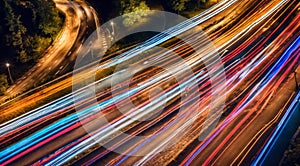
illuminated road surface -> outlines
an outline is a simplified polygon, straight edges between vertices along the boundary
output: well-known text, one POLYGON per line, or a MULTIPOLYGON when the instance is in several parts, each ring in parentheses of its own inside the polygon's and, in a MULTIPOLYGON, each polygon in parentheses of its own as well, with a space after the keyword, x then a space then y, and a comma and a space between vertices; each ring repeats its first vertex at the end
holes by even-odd
MULTIPOLYGON (((263 115, 266 106, 291 74, 299 65, 300 34, 299 27, 300 23, 299 2, 286 0, 278 1, 267 0, 256 2, 225 0, 201 14, 167 30, 172 35, 184 34, 184 40, 194 44, 195 53, 186 43, 178 42, 168 47, 169 51, 154 50, 151 48, 172 38, 163 34, 156 35, 141 45, 100 64, 98 70, 115 66, 135 57, 145 50, 153 51, 148 57, 144 57, 132 64, 130 68, 121 70, 92 84, 81 88, 59 99, 0 125, 1 144, 0 163, 4 165, 13 164, 60 165, 71 163, 87 165, 95 164, 102 165, 162 165, 168 164, 197 165, 201 164, 208 165, 215 164, 250 163, 260 149, 249 154, 249 150, 255 150, 252 145, 248 150, 241 147, 248 147, 247 143, 253 141, 251 136, 241 135, 257 128, 262 128, 265 124, 254 123, 259 115, 263 115), (205 26, 208 34, 221 54, 219 56, 201 37, 201 33, 197 31, 197 25, 205 26), (97 100, 85 92, 94 86, 97 100), (218 70, 219 65, 218 56, 224 65, 225 76, 218 70), (127 77, 126 73, 132 71, 139 71, 133 78, 127 77), (158 65, 165 69, 144 66, 150 62, 158 65), (137 119, 146 119, 156 114, 161 110, 160 114, 151 119, 144 122, 137 119), (208 23, 215 18, 220 18, 220 22, 213 25, 208 23), (111 87, 111 80, 118 77, 119 82, 111 87), (234 18, 220 17, 232 12, 234 18), (184 58, 184 62, 174 55, 172 51, 184 58), (222 106, 224 97, 226 100, 224 110, 219 110, 222 106), (248 8, 246 16, 239 13, 248 8), (193 73, 189 73, 186 64, 192 69, 193 73), (124 88, 127 82, 131 85, 129 89, 124 88), (122 112, 118 111, 119 107, 123 107, 122 112), (184 33, 192 29, 192 33, 184 33), (199 142, 199 134, 203 134, 199 142), (127 132, 123 135, 118 131, 127 132), (213 98, 215 103, 210 103, 213 98), (132 102, 136 107, 131 107, 132 102), (216 127, 211 130, 210 126, 216 127)), ((282 109, 274 113, 279 117, 286 110, 282 109)), ((272 119, 271 114, 264 119, 268 123, 268 118, 272 119)), ((266 141, 267 137, 261 141, 255 143, 266 141)), ((279 121, 277 117, 274 122, 279 121)))

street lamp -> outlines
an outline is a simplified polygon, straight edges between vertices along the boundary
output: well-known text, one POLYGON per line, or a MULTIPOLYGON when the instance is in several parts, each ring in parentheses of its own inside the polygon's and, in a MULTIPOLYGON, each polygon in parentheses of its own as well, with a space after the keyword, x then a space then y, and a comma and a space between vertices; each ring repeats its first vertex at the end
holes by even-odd
POLYGON ((13 85, 14 82, 11 75, 10 68, 10 64, 8 63, 6 63, 6 66, 8 70, 8 72, 10 79, 10 80, 13 85))

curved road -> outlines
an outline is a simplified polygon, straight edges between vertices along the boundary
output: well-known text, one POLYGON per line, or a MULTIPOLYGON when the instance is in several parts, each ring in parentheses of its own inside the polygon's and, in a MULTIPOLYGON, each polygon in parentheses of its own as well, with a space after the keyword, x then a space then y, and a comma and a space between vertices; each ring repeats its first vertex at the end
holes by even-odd
POLYGON ((63 74, 71 68, 73 67, 74 61, 81 46, 81 45, 91 32, 96 29, 96 25, 99 25, 97 14, 93 8, 83 1, 75 0, 76 1, 62 0, 54 0, 56 6, 60 11, 64 13, 65 17, 65 22, 61 31, 59 32, 58 36, 51 46, 48 48, 43 56, 34 67, 33 67, 27 72, 10 87, 7 91, 5 96, 0 97, 0 102, 2 102, 9 98, 14 97, 24 92, 30 88, 35 87, 41 83, 49 79, 49 76, 54 75, 63 74))

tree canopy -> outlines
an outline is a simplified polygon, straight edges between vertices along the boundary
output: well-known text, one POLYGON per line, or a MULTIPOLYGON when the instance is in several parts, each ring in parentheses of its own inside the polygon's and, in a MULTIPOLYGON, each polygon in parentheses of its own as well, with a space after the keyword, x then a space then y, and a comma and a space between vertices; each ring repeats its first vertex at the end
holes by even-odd
POLYGON ((190 1, 191 0, 172 0, 174 1, 170 1, 170 4, 171 6, 174 10, 179 12, 185 10, 186 8, 186 3, 190 1))
POLYGON ((179 13, 180 12, 187 10, 194 10, 200 8, 200 6, 205 4, 205 3, 209 1, 207 0, 163 0, 164 4, 170 9, 179 13))
POLYGON ((121 0, 120 2, 121 10, 120 14, 123 16, 124 20, 123 22, 124 26, 130 26, 136 23, 142 19, 142 17, 144 17, 148 15, 148 13, 144 11, 150 10, 150 9, 146 3, 145 1, 135 0, 121 0), (129 15, 129 13, 133 13, 131 12, 135 13, 129 15))
POLYGON ((14 0, 3 0, 0 4, 2 10, 0 14, 4 16, 0 21, 4 26, 2 27, 1 36, 5 38, 4 45, 14 49, 17 56, 16 59, 24 63, 33 60, 37 60, 39 57, 51 43, 58 32, 61 28, 63 20, 55 6, 54 2, 50 0, 30 0, 26 1, 14 0))

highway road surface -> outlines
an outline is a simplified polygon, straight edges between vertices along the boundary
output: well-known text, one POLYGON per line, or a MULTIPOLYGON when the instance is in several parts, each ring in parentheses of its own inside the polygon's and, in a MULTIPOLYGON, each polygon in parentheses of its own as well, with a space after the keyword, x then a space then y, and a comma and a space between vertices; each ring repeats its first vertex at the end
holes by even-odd
MULTIPOLYGON (((90 71, 101 71, 118 66, 128 66, 92 83, 87 84, 58 99, 1 124, 0 129, 0 165, 7 165, 137 165, 250 165, 263 148, 294 98, 296 93, 294 71, 300 83, 300 12, 300 2, 292 0, 263 0, 259 1, 249 0, 224 0, 202 13, 167 30, 165 34, 159 34, 139 45, 98 64, 96 68, 84 70, 74 77, 80 80, 88 77, 90 71), (171 41, 166 50, 155 49, 154 46, 171 41), (213 48, 202 35, 202 28, 214 44, 213 48), (184 42, 172 39, 167 33, 181 38, 184 42), (131 78, 129 73, 136 73, 131 78), (145 51, 149 54, 139 54, 145 51), (110 83, 117 80, 114 85, 110 83)), ((84 1, 77 4, 84 6, 84 1)), ((62 2, 68 4, 74 2, 62 2)))

